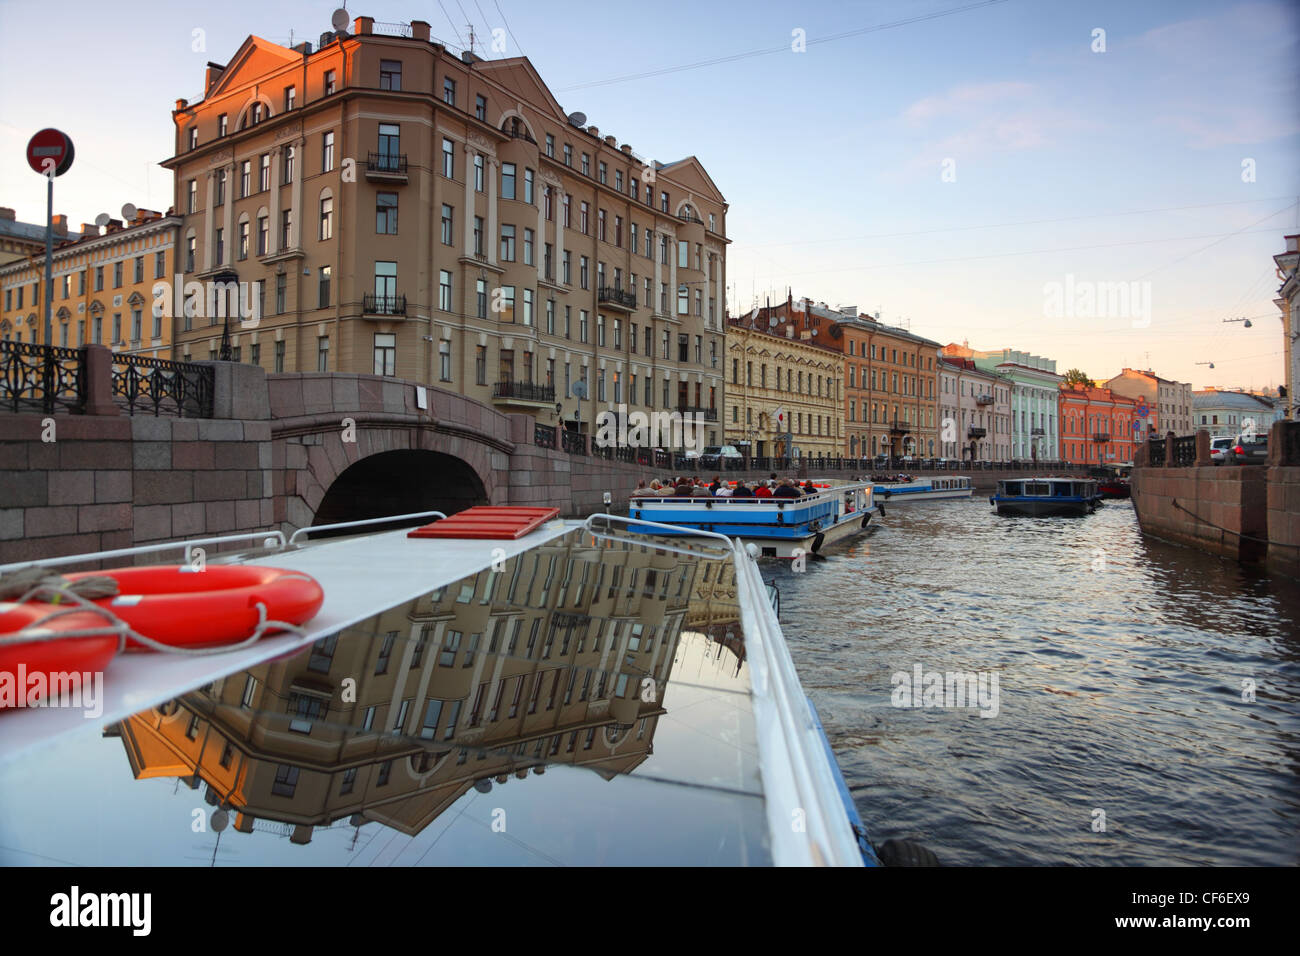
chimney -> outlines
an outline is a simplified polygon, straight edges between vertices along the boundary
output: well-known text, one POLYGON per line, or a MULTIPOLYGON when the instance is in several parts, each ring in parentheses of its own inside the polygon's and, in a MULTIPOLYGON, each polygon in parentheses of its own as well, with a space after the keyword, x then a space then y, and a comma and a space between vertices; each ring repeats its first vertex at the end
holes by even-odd
POLYGON ((208 61, 205 76, 205 95, 210 92, 221 77, 224 72, 225 66, 208 61))
POLYGON ((412 34, 412 39, 429 42, 431 34, 431 26, 428 22, 421 20, 415 20, 411 22, 412 34))
POLYGON ((175 102, 175 111, 179 112, 185 109, 188 105, 188 100, 183 98, 178 98, 175 102))
POLYGON ((310 55, 312 51, 312 46, 310 42, 305 41, 296 45, 292 49, 304 55, 310 55))
POLYGON ((369 35, 373 33, 374 17, 359 16, 354 19, 354 26, 353 33, 356 35, 369 35))
POLYGON ((52 218, 53 230, 54 234, 66 236, 68 228, 67 223, 67 216, 62 214, 55 214, 52 218))
POLYGON ((81 224, 81 233, 83 237, 98 236, 99 234, 99 228, 97 225, 86 223, 81 224))
POLYGON ((0 207, 0 220, 14 221, 16 218, 16 214, 14 208, 0 207))
POLYGON ((617 147, 616 137, 609 135, 605 137, 604 142, 608 145, 612 147, 617 147))
POLYGON ((595 126, 588 126, 586 131, 594 137, 599 138, 599 129, 595 126))
POLYGON ((632 151, 632 147, 630 145, 625 143, 620 148, 622 153, 630 155, 632 151))

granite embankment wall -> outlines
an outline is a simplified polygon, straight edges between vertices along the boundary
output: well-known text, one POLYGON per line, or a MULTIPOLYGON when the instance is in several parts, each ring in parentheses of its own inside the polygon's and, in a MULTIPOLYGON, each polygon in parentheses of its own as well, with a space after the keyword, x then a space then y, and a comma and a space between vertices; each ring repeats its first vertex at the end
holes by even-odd
POLYGON ((1155 449, 1164 456, 1162 461, 1150 462, 1150 445, 1139 449, 1132 482, 1134 505, 1143 533, 1243 562, 1259 563, 1285 574, 1300 577, 1300 422, 1276 422, 1270 434, 1268 463, 1255 465, 1214 465, 1210 459, 1208 431, 1197 432, 1194 461, 1175 467, 1174 443, 1169 439, 1155 449))

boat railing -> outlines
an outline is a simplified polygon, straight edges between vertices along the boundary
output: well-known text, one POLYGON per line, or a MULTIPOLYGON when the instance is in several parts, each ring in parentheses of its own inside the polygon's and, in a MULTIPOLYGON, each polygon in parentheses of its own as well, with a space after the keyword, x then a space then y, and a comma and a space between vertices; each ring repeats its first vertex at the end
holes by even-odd
POLYGON ((36 566, 43 567, 98 562, 121 557, 130 557, 184 548, 185 564, 192 564, 198 556, 195 550, 239 541, 244 542, 261 539, 263 547, 268 551, 283 551, 286 547, 285 535, 277 529, 214 537, 175 541, 95 552, 46 558, 0 565, 0 574, 36 566))
POLYGON ((665 542, 618 536, 596 528, 597 522, 671 531, 728 542, 728 552, 715 554, 717 558, 732 557, 736 573, 737 598, 751 676, 753 709, 764 781, 765 807, 774 863, 779 866, 864 865, 860 848, 839 800, 835 773, 815 723, 757 566, 758 547, 718 533, 607 514, 591 515, 583 527, 595 536, 672 552, 699 555, 703 552, 678 549, 665 542), (789 807, 802 809, 802 833, 796 833, 790 824, 789 807))
POLYGON ((441 511, 431 510, 422 512, 412 513, 321 525, 304 527, 297 530, 292 534, 288 541, 290 547, 297 545, 299 537, 310 533, 328 531, 386 523, 427 518, 444 519, 448 516, 441 511))

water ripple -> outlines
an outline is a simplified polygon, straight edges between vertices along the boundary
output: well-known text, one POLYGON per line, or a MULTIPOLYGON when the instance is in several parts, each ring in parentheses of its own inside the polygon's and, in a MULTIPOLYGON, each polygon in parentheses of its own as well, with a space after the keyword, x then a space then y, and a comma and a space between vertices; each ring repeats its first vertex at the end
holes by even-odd
POLYGON ((763 569, 781 588, 783 627, 805 688, 817 705, 854 797, 876 840, 899 837, 921 840, 949 864, 1296 865, 1300 858, 1300 595, 1294 581, 1142 537, 1129 503, 1113 503, 1084 519, 999 519, 979 497, 967 502, 911 503, 891 509, 879 528, 798 575, 780 566, 763 569), (981 673, 998 677, 998 714, 981 718, 978 708, 894 707, 894 674, 911 674, 917 663, 926 671, 981 673), (1105 831, 1093 829, 1103 812, 1105 831))

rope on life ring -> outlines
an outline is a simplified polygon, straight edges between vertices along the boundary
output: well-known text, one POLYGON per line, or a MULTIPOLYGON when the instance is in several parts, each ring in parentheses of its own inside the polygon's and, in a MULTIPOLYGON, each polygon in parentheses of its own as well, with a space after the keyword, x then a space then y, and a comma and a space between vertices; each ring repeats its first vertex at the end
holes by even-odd
POLYGON ((305 636, 305 628, 287 622, 268 620, 266 605, 260 601, 254 603, 259 620, 250 637, 238 643, 201 648, 183 647, 167 644, 140 634, 106 608, 94 603, 71 588, 47 584, 38 584, 12 602, 19 605, 32 601, 65 604, 22 630, 0 636, 0 646, 51 641, 67 638, 100 636, 115 633, 119 636, 119 653, 124 650, 127 640, 131 639, 154 650, 188 656, 205 656, 244 648, 256 642, 272 629, 305 636), (49 621, 61 616, 82 611, 96 614, 106 620, 106 627, 42 633, 41 628, 49 621))

